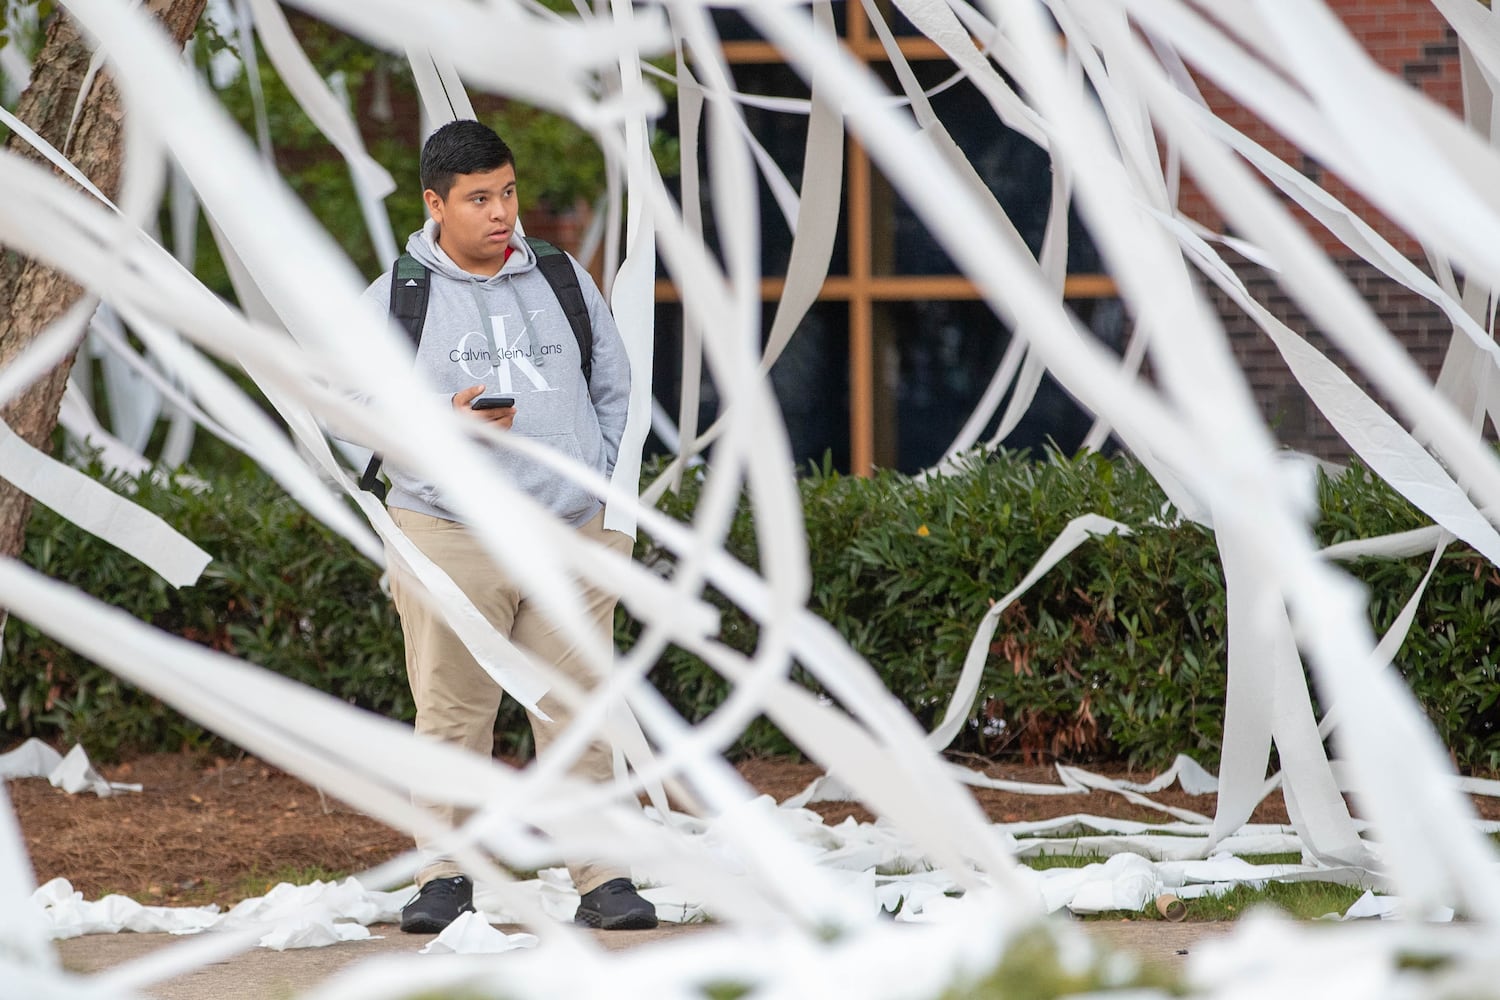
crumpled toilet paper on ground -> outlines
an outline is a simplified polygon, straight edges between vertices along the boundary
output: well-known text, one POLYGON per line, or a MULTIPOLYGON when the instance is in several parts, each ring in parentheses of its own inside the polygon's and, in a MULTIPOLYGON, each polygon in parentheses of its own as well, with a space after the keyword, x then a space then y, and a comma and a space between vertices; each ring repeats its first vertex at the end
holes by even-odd
POLYGON ((496 954, 521 948, 534 948, 540 941, 535 935, 523 932, 508 934, 493 927, 480 912, 467 912, 462 914, 436 937, 420 950, 419 954, 496 954))
POLYGON ((259 947, 280 951, 324 947, 341 942, 378 939, 362 925, 346 921, 336 922, 314 917, 279 925, 269 933, 261 937, 258 942, 259 947))
POLYGON ((1137 912, 1150 906, 1157 896, 1168 892, 1184 901, 1223 894, 1240 885, 1260 886, 1272 881, 1318 881, 1365 886, 1383 881, 1362 868, 1326 868, 1310 865, 1284 864, 1255 864, 1227 854, 1217 854, 1203 861, 1154 862, 1138 854, 1120 853, 1098 863, 1076 868, 1022 869, 1022 876, 1038 887, 1049 913, 1065 908, 1078 915, 1115 911, 1137 912))
POLYGON ((32 777, 45 777, 62 762, 62 756, 54 749, 33 736, 14 749, 0 755, 0 779, 8 780, 32 777))
POLYGON ((123 931, 146 933, 163 932, 182 933, 208 929, 221 918, 217 907, 173 907, 145 906, 124 896, 110 895, 89 903, 66 879, 56 878, 38 888, 30 897, 50 926, 53 939, 64 939, 90 934, 117 933, 123 931))
POLYGON ((1161 883, 1153 863, 1136 854, 1117 854, 1104 862, 1076 869, 1053 868, 1040 872, 1040 890, 1050 913, 1065 906, 1074 913, 1087 914, 1119 910, 1126 911, 1141 911, 1161 892, 1161 883))
POLYGON ((280 923, 314 913, 328 914, 331 919, 347 920, 363 925, 398 921, 401 907, 411 895, 411 889, 386 892, 368 890, 355 878, 351 877, 337 883, 317 881, 306 885, 279 884, 263 896, 242 901, 223 915, 214 930, 234 930, 280 923))
POLYGON ((65 757, 33 736, 18 747, 0 756, 0 779, 8 780, 32 777, 47 777, 52 785, 74 795, 89 790, 102 798, 120 792, 141 792, 142 785, 107 781, 95 770, 81 745, 75 745, 65 757))
MULTIPOLYGON (((1326 914, 1317 919, 1343 922, 1364 919, 1378 919, 1383 920, 1401 918, 1403 903, 1399 897, 1391 896, 1376 896, 1372 891, 1367 891, 1341 915, 1334 913, 1326 914)), ((1444 907, 1424 917, 1427 921, 1435 923, 1448 923, 1454 919, 1455 912, 1452 908, 1444 907)))
MULTIPOLYGON (((1165 890, 1185 900, 1222 893, 1238 884, 1311 879, 1380 888, 1379 878, 1361 869, 1331 869, 1308 865, 1255 865, 1224 852, 1205 860, 1193 858, 1207 831, 1191 823, 1144 824, 1082 815, 1032 823, 996 824, 995 829, 1017 856, 1048 852, 1076 854, 1108 840, 1107 860, 1082 867, 1019 871, 1049 912, 1065 908, 1075 913, 1140 912, 1165 890)), ((32 897, 45 913, 54 938, 127 930, 184 933, 230 930, 262 931, 260 943, 267 948, 316 947, 368 936, 368 924, 395 923, 413 888, 375 893, 351 878, 338 883, 281 884, 264 896, 243 901, 223 914, 212 908, 146 907, 117 895, 89 904, 63 880, 53 880, 32 897)), ((782 804, 763 796, 744 804, 743 809, 762 811, 795 838, 808 859, 828 870, 870 907, 903 922, 923 922, 949 905, 960 890, 953 873, 933 868, 896 829, 884 823, 860 823, 851 818, 829 827, 816 812, 782 804)), ((579 899, 565 868, 547 868, 534 879, 501 888, 480 883, 475 894, 476 918, 452 933, 440 949, 456 953, 493 951, 505 935, 493 927, 519 923, 519 912, 509 912, 505 900, 519 893, 552 919, 571 923, 579 899)), ((711 918, 700 901, 645 869, 632 872, 663 923, 689 923, 711 918)), ((732 818, 706 819, 676 814, 666 818, 681 836, 696 838, 732 872, 745 870, 721 830, 732 818)), ((1282 850, 1299 849, 1295 836, 1281 827, 1247 833, 1243 842, 1257 848, 1274 841, 1282 850)), ((649 808, 646 815, 661 823, 664 818, 649 808)))
POLYGON ((246 900, 222 914, 216 906, 196 907, 145 906, 117 894, 90 903, 64 879, 54 879, 35 891, 31 898, 47 921, 54 940, 98 933, 134 932, 188 934, 210 931, 265 930, 259 945, 276 950, 318 947, 341 942, 371 938, 366 925, 395 922, 408 892, 381 892, 364 889, 354 877, 339 883, 317 882, 299 887, 284 882, 264 896, 246 900))
POLYGON ((352 877, 338 883, 315 882, 301 887, 282 882, 264 896, 244 901, 227 911, 217 923, 205 929, 215 931, 262 927, 271 928, 259 941, 260 946, 276 950, 322 947, 339 942, 370 939, 366 926, 373 923, 390 923, 399 920, 401 905, 411 896, 409 891, 384 892, 368 890, 352 877))
MULTIPOLYGON (((577 908, 578 897, 566 868, 557 867, 538 870, 537 878, 511 884, 504 892, 513 898, 519 897, 542 909, 547 916, 563 922, 570 922, 577 908)), ((508 909, 499 887, 480 882, 475 886, 474 907, 492 924, 515 924, 520 922, 519 910, 513 911, 508 909)))

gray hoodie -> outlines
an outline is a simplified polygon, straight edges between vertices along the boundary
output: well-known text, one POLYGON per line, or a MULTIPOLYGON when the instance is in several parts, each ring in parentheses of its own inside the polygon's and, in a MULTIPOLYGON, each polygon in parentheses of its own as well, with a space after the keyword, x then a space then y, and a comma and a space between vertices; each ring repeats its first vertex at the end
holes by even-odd
MULTIPOLYGON (((498 274, 487 279, 460 269, 437 244, 438 227, 431 221, 408 238, 407 251, 431 271, 428 307, 416 367, 444 401, 468 386, 483 384, 488 392, 515 396, 517 412, 510 432, 534 439, 608 476, 613 472, 627 416, 631 373, 624 346, 609 309, 589 274, 570 257, 589 310, 593 333, 592 376, 586 384, 576 338, 549 283, 538 269, 535 255, 523 238, 512 236, 513 253, 498 274), (481 303, 491 330, 481 327, 481 303)), ((563 520, 575 526, 588 522, 603 506, 599 496, 513 452, 496 447, 492 451, 497 466, 508 479, 563 520)), ((387 465, 391 486, 388 505, 455 521, 434 485, 387 465)), ((389 270, 368 287, 364 296, 384 312, 389 307, 389 270)))

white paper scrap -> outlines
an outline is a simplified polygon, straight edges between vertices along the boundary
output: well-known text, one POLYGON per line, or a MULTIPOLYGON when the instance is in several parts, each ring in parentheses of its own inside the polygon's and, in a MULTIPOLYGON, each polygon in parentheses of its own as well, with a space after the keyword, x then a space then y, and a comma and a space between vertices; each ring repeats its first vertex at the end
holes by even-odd
POLYGON ((789 808, 802 808, 810 804, 821 802, 845 802, 854 800, 854 794, 847 784, 830 774, 826 774, 815 779, 802 791, 784 801, 782 805, 789 808))
POLYGON ((8 780, 47 776, 62 763, 64 757, 54 749, 35 737, 31 737, 14 749, 0 755, 0 779, 8 780))
POLYGON ((445 928, 439 935, 420 950, 419 954, 496 954, 523 948, 534 948, 540 941, 535 935, 528 933, 507 934, 491 926, 481 914, 474 912, 465 912, 445 928))
POLYGON ((75 745, 53 770, 47 775, 51 784, 71 794, 91 791, 102 798, 120 792, 141 792, 141 784, 109 782, 95 770, 81 745, 75 745))
POLYGON ((390 922, 398 918, 401 905, 410 894, 398 892, 372 892, 364 888, 357 879, 351 877, 337 883, 318 881, 304 885, 280 883, 264 896, 244 900, 226 913, 216 930, 236 929, 282 923, 303 918, 310 914, 325 914, 331 919, 349 920, 362 924, 390 922))
POLYGON ((927 907, 933 900, 946 898, 944 887, 915 879, 898 879, 876 886, 876 898, 883 911, 894 915, 895 920, 909 922, 924 914, 927 907))
POLYGON ((65 879, 57 878, 36 889, 31 898, 45 916, 52 939, 65 939, 84 935, 128 931, 143 933, 190 933, 208 929, 220 919, 217 907, 167 907, 145 906, 124 896, 110 895, 96 901, 87 901, 65 879))
POLYGON ((562 868, 541 869, 538 873, 538 880, 542 908, 548 916, 561 921, 571 921, 577 909, 579 896, 566 869, 562 868))
POLYGON ((1342 920, 1377 918, 1383 919, 1390 916, 1394 916, 1399 906, 1399 900, 1392 897, 1379 897, 1368 891, 1346 910, 1342 920))
MULTIPOLYGON (((1066 905, 1073 913, 1095 913, 1117 910, 1133 912, 1143 910, 1162 889, 1154 865, 1142 857, 1132 854, 1118 854, 1099 865, 1090 865, 1078 871, 1077 881, 1072 883, 1072 896, 1066 905)), ((1049 869, 1044 875, 1068 871, 1064 869, 1049 869)), ((1056 875, 1052 880, 1067 881, 1067 875, 1056 875)))
POLYGON ((309 918, 280 925, 258 941, 260 947, 278 951, 323 947, 342 942, 374 939, 365 926, 356 923, 320 918, 309 918))
MULTIPOLYGON (((1405 915, 1403 911, 1405 905, 1400 897, 1385 895, 1377 895, 1371 891, 1367 891, 1340 916, 1327 914, 1324 919, 1336 919, 1342 921, 1348 921, 1377 918, 1381 920, 1398 919, 1405 915)), ((1452 908, 1440 907, 1425 916, 1426 921, 1438 923, 1447 923, 1454 919, 1455 913, 1452 908)))

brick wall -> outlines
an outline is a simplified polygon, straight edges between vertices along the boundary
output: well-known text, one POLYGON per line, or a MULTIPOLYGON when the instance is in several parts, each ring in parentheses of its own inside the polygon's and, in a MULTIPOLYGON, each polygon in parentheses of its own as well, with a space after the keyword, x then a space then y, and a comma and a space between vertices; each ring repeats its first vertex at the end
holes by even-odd
MULTIPOLYGON (((1224 321, 1231 345, 1273 435, 1286 446, 1333 460, 1348 458, 1348 448, 1292 377, 1271 340, 1216 288, 1209 294, 1224 321)), ((1441 365, 1453 328, 1437 306, 1395 284, 1362 260, 1346 259, 1339 262, 1344 275, 1372 306, 1417 362, 1434 378, 1441 365)), ((1346 363, 1346 359, 1285 295, 1271 275, 1255 265, 1241 263, 1236 269, 1252 294, 1286 325, 1304 334, 1311 345, 1323 352, 1378 401, 1382 398, 1361 373, 1346 363)))
MULTIPOLYGON (((1429 0, 1328 0, 1328 5, 1380 65, 1461 116, 1462 105, 1457 38, 1429 0)), ((1347 448, 1294 381, 1269 340, 1236 308, 1216 292, 1214 298, 1230 334, 1232 347, 1277 438, 1287 446, 1336 460, 1347 457, 1347 448)), ((1309 220, 1309 227, 1349 279, 1430 376, 1436 377, 1453 328, 1435 306, 1387 279, 1345 249, 1309 220)), ((1319 183, 1372 224, 1408 257, 1424 264, 1419 246, 1340 180, 1303 155, 1256 117, 1200 78, 1206 97, 1220 116, 1319 183)), ((1281 319, 1339 362, 1341 357, 1286 298, 1269 274, 1247 263, 1237 268, 1254 295, 1281 319)), ((1189 183, 1184 186, 1182 209, 1215 229, 1223 228, 1220 216, 1189 183)), ((1342 364, 1365 387, 1367 381, 1342 364)))

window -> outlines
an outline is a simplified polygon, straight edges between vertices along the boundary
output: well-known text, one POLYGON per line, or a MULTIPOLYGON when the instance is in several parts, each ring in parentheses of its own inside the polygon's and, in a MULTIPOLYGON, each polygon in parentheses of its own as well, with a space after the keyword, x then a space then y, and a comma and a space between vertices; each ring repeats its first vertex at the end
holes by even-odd
MULTIPOLYGON (((936 462, 975 408, 1009 343, 1010 333, 852 138, 848 142, 840 231, 821 299, 771 373, 798 462, 820 462, 827 453, 837 468, 864 476, 878 466, 913 472, 936 462)), ((932 94, 933 108, 1032 248, 1038 248, 1047 219, 1052 169, 1046 153, 998 124, 991 108, 973 86, 963 81, 932 94)), ((1084 228, 1071 220, 1067 299, 1105 343, 1121 344, 1124 314, 1084 228)), ((736 85, 742 91, 768 95, 806 97, 806 87, 769 44, 759 40, 735 14, 723 13, 720 24, 736 85)), ((1051 439, 1070 452, 1081 440, 1091 420, 1048 378, 1007 446, 1038 446, 1051 439)), ((747 124, 795 186, 800 186, 807 120, 796 115, 746 108, 747 124)), ((762 262, 768 326, 786 274, 791 234, 762 181, 762 262)), ((891 25, 923 88, 933 88, 953 75, 952 65, 937 46, 899 19, 891 25)), ((890 82, 895 76, 859 4, 835 4, 837 25, 849 49, 871 64, 890 82)), ((659 286, 658 373, 672 386, 680 369, 680 316, 675 289, 666 281, 659 286)), ((711 385, 704 388, 699 431, 718 411, 711 385)), ((677 405, 672 392, 662 405, 677 405)))

